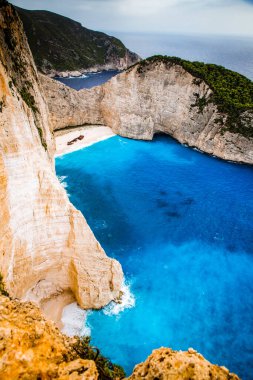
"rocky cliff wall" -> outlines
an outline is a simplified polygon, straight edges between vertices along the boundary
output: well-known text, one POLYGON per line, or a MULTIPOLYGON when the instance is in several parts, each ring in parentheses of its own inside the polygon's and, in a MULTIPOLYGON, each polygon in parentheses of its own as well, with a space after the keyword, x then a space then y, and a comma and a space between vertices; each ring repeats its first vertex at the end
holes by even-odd
POLYGON ((50 120, 53 130, 61 129, 67 127, 73 127, 87 124, 96 125, 103 125, 104 120, 100 108, 103 97, 100 87, 95 87, 91 89, 76 91, 57 81, 49 78, 43 74, 39 74, 39 78, 44 95, 48 105, 50 120))
MULTIPOLYGON (((129 138, 151 140, 156 133, 165 133, 175 138, 180 142, 223 159, 253 164, 253 138, 247 137, 240 133, 231 132, 222 126, 226 121, 227 115, 220 112, 214 102, 208 102, 201 110, 197 100, 206 99, 212 95, 212 90, 204 81, 196 78, 188 72, 179 64, 168 64, 158 60, 143 67, 139 64, 114 77, 102 86, 87 90, 76 91, 45 77, 41 76, 43 86, 50 112, 50 117, 54 129, 83 124, 103 124, 109 126, 115 133, 129 138)), ((253 117, 249 116, 252 130, 253 128, 253 117)))
POLYGON ((1 201, 0 214, 0 271, 4 277, 8 291, 12 296, 35 300, 39 303, 70 290, 83 308, 100 308, 119 296, 122 280, 122 269, 118 262, 108 258, 94 236, 81 213, 73 207, 54 173, 53 157, 54 151, 54 142, 50 130, 51 126, 48 116, 48 109, 41 92, 36 69, 19 19, 14 8, 1 0, 0 5, 0 197, 1 201))
MULTIPOLYGON (((194 147, 223 159, 248 163, 253 163, 253 138, 247 138, 240 134, 222 130, 220 120, 226 120, 226 115, 220 113, 215 104, 209 103, 200 111, 195 99, 208 98, 212 92, 208 85, 203 81, 199 81, 182 67, 178 65, 170 65, 157 61, 142 68, 138 65, 111 79, 103 88, 104 96, 101 105, 101 112, 104 118, 104 123, 112 128, 114 132, 129 138, 151 140, 156 133, 162 132, 170 135, 181 143, 194 147)), ((251 121, 253 129, 253 118, 251 121)))

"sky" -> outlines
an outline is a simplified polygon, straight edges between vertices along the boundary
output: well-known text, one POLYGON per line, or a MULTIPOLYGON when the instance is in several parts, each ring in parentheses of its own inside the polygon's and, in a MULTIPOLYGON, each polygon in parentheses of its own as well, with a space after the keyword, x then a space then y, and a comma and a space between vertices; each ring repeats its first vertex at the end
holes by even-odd
POLYGON ((109 32, 128 32, 161 33, 198 34, 244 35, 253 36, 253 0, 59 0, 9 0, 15 5, 28 9, 38 9, 49 10, 71 18, 82 23, 82 25, 91 29, 109 32))

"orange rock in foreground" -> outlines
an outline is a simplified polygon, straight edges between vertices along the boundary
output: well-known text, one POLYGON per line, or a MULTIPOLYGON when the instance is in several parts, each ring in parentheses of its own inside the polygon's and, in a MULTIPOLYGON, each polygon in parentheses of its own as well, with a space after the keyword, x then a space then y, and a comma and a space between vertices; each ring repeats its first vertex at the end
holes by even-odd
POLYGON ((229 370, 224 367, 220 367, 211 363, 204 359, 204 357, 196 351, 190 348, 188 351, 174 351, 168 348, 161 348, 153 351, 146 361, 136 366, 132 375, 127 380, 131 380, 143 379, 148 380, 204 380, 212 379, 227 380, 239 380, 238 376, 229 372, 229 370))

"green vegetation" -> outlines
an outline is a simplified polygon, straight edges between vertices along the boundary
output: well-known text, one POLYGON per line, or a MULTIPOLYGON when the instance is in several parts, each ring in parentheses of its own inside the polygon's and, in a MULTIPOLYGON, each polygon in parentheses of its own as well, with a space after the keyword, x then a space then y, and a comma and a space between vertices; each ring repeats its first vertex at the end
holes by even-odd
POLYGON ((0 274, 0 295, 3 295, 9 297, 9 295, 7 291, 5 289, 5 285, 3 281, 3 277, 1 273, 0 274))
POLYGON ((208 101, 206 97, 207 96, 200 97, 198 93, 193 94, 195 95, 196 99, 195 103, 190 106, 193 107, 197 107, 199 109, 199 113, 203 113, 205 107, 208 103, 208 101))
MULTIPOLYGON (((102 65, 125 56, 126 52, 128 51, 122 42, 116 38, 103 33, 90 30, 84 27, 79 23, 68 18, 48 11, 30 11, 16 7, 16 8, 23 23, 27 38, 37 66, 40 70, 45 72, 51 69, 62 71, 68 70, 71 71, 89 68, 98 64, 102 65)), ((133 54, 133 57, 138 57, 133 54)))
POLYGON ((47 146, 46 142, 43 137, 43 133, 41 128, 37 126, 37 130, 38 130, 42 146, 43 146, 45 150, 47 150, 47 146))
POLYGON ((22 87, 20 91, 19 92, 22 98, 25 102, 29 108, 31 108, 34 113, 38 112, 38 108, 36 106, 35 100, 33 95, 31 94, 27 88, 28 87, 22 87))
POLYGON ((12 33, 11 34, 11 30, 9 28, 5 28, 4 30, 3 28, 5 42, 10 50, 13 51, 14 51, 16 46, 16 42, 12 33))
POLYGON ((253 111, 253 82, 249 79, 240 74, 227 69, 221 66, 213 64, 207 64, 200 62, 191 62, 176 57, 158 56, 153 56, 143 61, 139 64, 138 71, 140 73, 152 63, 159 62, 163 62, 168 65, 179 65, 195 77, 194 84, 199 85, 203 81, 209 85, 213 92, 209 98, 200 98, 196 97, 196 102, 192 106, 198 106, 200 112, 203 112, 204 108, 208 103, 212 103, 216 104, 220 113, 228 115, 223 131, 228 130, 232 132, 239 133, 247 137, 253 138, 253 129, 252 125, 253 111), (247 114, 242 114, 247 110, 247 114))
POLYGON ((122 367, 114 364, 110 362, 110 360, 101 355, 99 349, 91 346, 90 343, 90 337, 82 337, 77 339, 76 343, 72 346, 80 358, 85 359, 94 360, 99 373, 99 379, 101 380, 122 379, 125 377, 125 373, 122 367))
POLYGON ((0 103, 0 113, 2 113, 4 105, 4 100, 1 100, 0 103))

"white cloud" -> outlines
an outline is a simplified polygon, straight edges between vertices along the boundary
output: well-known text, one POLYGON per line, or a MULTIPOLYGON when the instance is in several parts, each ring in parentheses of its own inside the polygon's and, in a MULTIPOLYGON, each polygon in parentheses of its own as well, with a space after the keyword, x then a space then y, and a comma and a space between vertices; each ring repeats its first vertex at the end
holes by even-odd
POLYGON ((152 32, 196 33, 223 34, 246 35, 253 35, 253 0, 74 0, 70 1, 46 0, 13 0, 13 3, 22 7, 29 9, 45 9, 53 11, 74 19, 81 22, 84 26, 98 30, 152 32))

